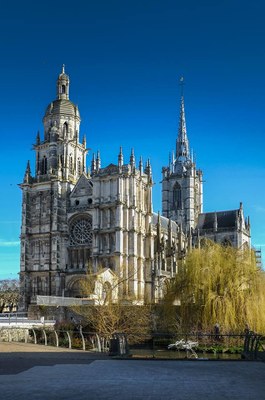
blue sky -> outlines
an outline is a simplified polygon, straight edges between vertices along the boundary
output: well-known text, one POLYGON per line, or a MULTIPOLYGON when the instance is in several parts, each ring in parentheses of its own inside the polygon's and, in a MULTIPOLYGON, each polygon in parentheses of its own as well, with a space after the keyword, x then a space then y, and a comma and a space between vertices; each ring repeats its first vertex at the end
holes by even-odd
POLYGON ((34 166, 34 153, 31 149, 38 130, 43 134, 42 117, 49 102, 55 99, 57 77, 63 63, 71 79, 70 99, 79 106, 82 120, 81 132, 86 134, 88 147, 101 152, 103 166, 116 162, 120 144, 124 149, 125 161, 129 159, 130 150, 133 146, 138 160, 141 154, 145 160, 150 156, 155 184, 153 194, 155 212, 161 209, 160 183, 162 166, 167 165, 169 152, 174 149, 179 115, 179 76, 185 76, 185 102, 188 138, 196 156, 197 166, 204 171, 204 211, 235 209, 243 202, 245 214, 250 215, 252 230, 252 244, 265 250, 265 157, 265 115, 264 111, 265 97, 265 5, 263 1, 226 0, 218 1, 138 0, 50 1, 40 2, 24 0, 11 2, 1 6, 0 31, 1 156, 0 161, 1 180, 0 229, 0 277, 7 276, 15 277, 19 270, 19 241, 21 214, 21 194, 17 184, 22 181, 27 160, 34 166))

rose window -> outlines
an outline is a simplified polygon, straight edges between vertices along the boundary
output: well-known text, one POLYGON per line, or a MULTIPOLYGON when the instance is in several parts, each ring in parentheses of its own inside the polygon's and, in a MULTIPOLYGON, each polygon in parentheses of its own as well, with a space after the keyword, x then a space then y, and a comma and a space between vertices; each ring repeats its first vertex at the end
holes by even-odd
POLYGON ((70 228, 70 244, 73 245, 85 245, 91 247, 92 245, 93 234, 92 231, 92 219, 84 218, 77 220, 73 222, 70 228))

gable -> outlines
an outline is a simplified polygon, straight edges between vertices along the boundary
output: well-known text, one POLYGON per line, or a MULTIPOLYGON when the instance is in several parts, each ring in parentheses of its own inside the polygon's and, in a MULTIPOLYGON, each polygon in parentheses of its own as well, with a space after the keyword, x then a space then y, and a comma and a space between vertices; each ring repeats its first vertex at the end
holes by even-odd
POLYGON ((91 180, 87 178, 84 174, 82 174, 79 179, 72 191, 70 195, 70 199, 71 198, 86 196, 92 196, 93 192, 93 185, 91 180))

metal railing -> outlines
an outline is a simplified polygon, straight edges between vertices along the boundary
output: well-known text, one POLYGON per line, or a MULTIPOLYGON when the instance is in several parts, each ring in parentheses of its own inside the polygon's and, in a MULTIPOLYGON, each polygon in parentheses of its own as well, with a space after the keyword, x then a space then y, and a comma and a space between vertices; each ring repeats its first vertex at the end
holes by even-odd
POLYGON ((133 357, 154 358, 187 359, 227 359, 241 359, 244 351, 245 334, 216 334, 196 332, 196 333, 178 333, 174 335, 170 334, 158 333, 150 335, 151 336, 138 335, 137 340, 133 342, 128 338, 130 345, 130 353, 133 357))
POLYGON ((26 318, 28 317, 28 313, 24 312, 3 312, 5 313, 0 313, 0 319, 3 318, 26 318))
POLYGON ((26 327, 24 328, 29 328, 34 325, 44 326, 45 325, 52 326, 55 324, 55 320, 53 316, 52 319, 46 319, 43 317, 38 318, 40 319, 30 319, 28 318, 28 314, 24 312, 15 312, 13 313, 0 313, 0 327, 15 326, 19 328, 26 327))
POLYGON ((265 360, 265 336, 258 334, 254 332, 250 331, 245 335, 244 346, 242 357, 249 360, 259 360, 257 359, 265 360))
POLYGON ((86 332, 81 329, 73 330, 59 330, 43 328, 19 328, 12 327, 8 328, 0 328, 0 341, 32 343, 40 345, 61 347, 86 351, 106 353, 113 356, 126 356, 130 353, 130 357, 144 358, 189 359, 238 359, 250 360, 265 359, 265 336, 252 333, 248 335, 242 334, 230 334, 224 335, 220 334, 196 333, 191 334, 183 333, 179 333, 174 335, 170 334, 159 333, 147 335, 137 333, 126 335, 122 333, 115 333, 110 338, 93 332, 86 332))
POLYGON ((109 352, 110 339, 93 332, 84 332, 81 330, 76 331, 47 329, 43 328, 26 328, 6 327, 4 328, 0 328, 0 341, 5 342, 16 342, 31 343, 40 345, 60 347, 71 349, 77 349, 85 351, 104 352, 109 352))

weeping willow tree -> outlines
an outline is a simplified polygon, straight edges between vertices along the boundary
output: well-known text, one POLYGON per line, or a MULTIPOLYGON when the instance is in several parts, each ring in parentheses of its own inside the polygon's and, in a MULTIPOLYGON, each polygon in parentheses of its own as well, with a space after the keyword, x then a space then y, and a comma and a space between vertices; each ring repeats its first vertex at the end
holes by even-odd
POLYGON ((198 329, 210 331, 217 322, 221 326, 222 332, 242 332, 247 323, 253 331, 265 333, 265 280, 264 271, 257 268, 254 253, 248 249, 244 250, 234 248, 229 246, 225 247, 207 240, 202 248, 193 249, 179 267, 179 271, 174 281, 169 285, 165 300, 167 304, 179 304, 179 310, 180 328, 185 330, 198 329))

